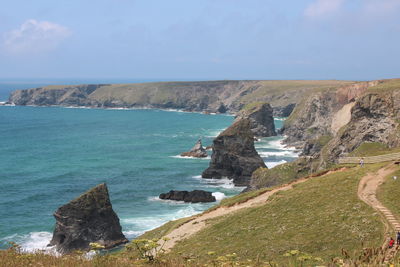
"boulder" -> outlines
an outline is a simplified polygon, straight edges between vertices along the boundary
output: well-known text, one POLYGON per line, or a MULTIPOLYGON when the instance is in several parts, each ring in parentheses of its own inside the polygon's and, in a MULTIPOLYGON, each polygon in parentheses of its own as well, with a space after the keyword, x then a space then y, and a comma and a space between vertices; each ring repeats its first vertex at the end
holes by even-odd
POLYGON ((167 193, 164 193, 160 194, 159 199, 171 200, 189 202, 193 203, 206 202, 215 202, 216 198, 213 196, 211 192, 203 191, 204 190, 184 191, 178 191, 172 190, 167 193))
POLYGON ((200 138, 196 143, 195 145, 190 151, 181 153, 181 156, 186 157, 192 157, 203 158, 208 156, 206 149, 203 148, 202 143, 200 138))
POLYGON ((202 174, 202 178, 214 178, 219 179, 225 177, 232 179, 236 186, 246 186, 248 185, 253 172, 260 167, 267 168, 263 160, 258 154, 254 146, 254 135, 250 129, 251 121, 248 119, 242 119, 237 121, 231 126, 221 133, 218 137, 213 140, 212 154, 209 166, 202 174))
POLYGON ((276 136, 277 134, 275 130, 275 126, 273 116, 273 110, 269 103, 255 103, 244 107, 238 114, 236 118, 236 122, 247 117, 250 121, 250 126, 251 130, 256 137, 263 137, 276 136))
POLYGON ((89 244, 93 242, 101 244, 107 249, 129 242, 122 233, 119 219, 113 209, 109 197, 107 186, 103 183, 95 187, 68 203, 58 208, 54 215, 56 220, 56 224, 52 239, 49 246, 56 246, 56 250, 63 254, 69 253, 75 250, 90 250, 89 244))

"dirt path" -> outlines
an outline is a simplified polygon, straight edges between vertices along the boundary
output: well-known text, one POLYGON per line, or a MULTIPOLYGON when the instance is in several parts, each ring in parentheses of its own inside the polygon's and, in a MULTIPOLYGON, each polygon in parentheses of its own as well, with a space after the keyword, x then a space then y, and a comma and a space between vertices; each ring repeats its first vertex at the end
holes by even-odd
MULTIPOLYGON (((281 191, 285 191, 293 188, 293 185, 301 183, 306 181, 310 178, 319 176, 309 176, 311 177, 302 178, 295 181, 291 183, 283 185, 270 191, 264 193, 245 202, 228 207, 220 207, 216 209, 209 212, 203 213, 199 215, 192 220, 187 222, 175 229, 166 236, 170 239, 164 244, 163 248, 167 251, 170 251, 172 247, 176 244, 176 242, 187 238, 198 232, 207 226, 207 220, 233 213, 239 210, 246 208, 259 206, 263 204, 274 194, 281 191)), ((327 175, 336 172, 342 171, 347 168, 343 168, 341 169, 327 172, 320 175, 321 176, 327 175)))
MULTIPOLYGON (((382 168, 376 173, 370 173, 363 177, 360 181, 358 188, 358 197, 367 204, 379 212, 383 218, 382 222, 383 221, 385 225, 384 243, 382 246, 383 250, 387 248, 391 232, 391 225, 395 231, 400 231, 400 223, 392 213, 392 212, 380 203, 376 196, 377 190, 382 183, 383 183, 385 178, 396 170, 393 165, 389 165, 389 166, 382 168)), ((394 248, 386 252, 386 262, 392 258, 396 252, 397 248, 394 248)))
POLYGON ((400 231, 400 223, 391 212, 391 211, 381 204, 377 198, 376 195, 378 187, 384 182, 384 178, 392 173, 396 170, 392 164, 388 167, 380 169, 377 173, 371 173, 367 175, 362 178, 359 184, 358 191, 358 197, 367 204, 372 207, 379 212, 385 217, 387 221, 396 231, 400 231))

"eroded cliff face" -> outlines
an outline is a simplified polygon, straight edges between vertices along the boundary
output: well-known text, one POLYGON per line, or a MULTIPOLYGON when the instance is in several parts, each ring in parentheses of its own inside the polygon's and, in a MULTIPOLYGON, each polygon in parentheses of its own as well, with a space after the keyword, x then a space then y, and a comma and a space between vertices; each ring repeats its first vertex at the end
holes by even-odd
POLYGON ((343 154, 351 152, 365 142, 375 142, 384 144, 391 148, 399 146, 400 142, 400 137, 398 129, 399 112, 400 106, 396 105, 400 102, 400 92, 392 92, 394 93, 383 94, 369 93, 357 99, 351 110, 351 118, 349 122, 341 128, 335 137, 331 140, 327 146, 327 156, 329 160, 333 161, 343 154))
POLYGON ((287 136, 286 143, 302 149, 302 156, 311 157, 310 168, 314 171, 324 168, 331 162, 336 162, 339 157, 353 151, 365 142, 376 142, 384 144, 391 148, 399 145, 398 126, 400 103, 400 82, 398 87, 391 85, 391 90, 385 90, 385 84, 394 82, 390 80, 375 81, 358 83, 311 95, 298 105, 284 127, 282 132, 287 136), (382 90, 374 91, 375 86, 382 86, 382 90))
POLYGON ((305 93, 316 88, 327 88, 340 86, 350 82, 342 81, 247 81, 212 81, 190 82, 167 82, 132 84, 104 84, 84 85, 52 86, 14 91, 8 101, 17 105, 30 105, 47 106, 51 105, 96 107, 107 108, 119 107, 126 108, 144 108, 181 109, 187 111, 225 113, 236 113, 249 103, 260 102, 269 102, 274 109, 274 116, 286 117, 291 113, 295 105, 301 101, 305 93))
POLYGON ((89 95, 99 88, 107 85, 103 84, 99 84, 97 85, 84 85, 61 87, 55 87, 50 89, 46 88, 35 88, 27 90, 16 90, 10 95, 9 102, 13 103, 17 105, 30 105, 47 106, 51 105, 74 106, 89 106, 98 107, 102 105, 95 100, 89 98, 89 95))
POLYGON ((300 149, 304 148, 307 142, 307 141, 316 139, 322 136, 327 136, 332 135, 331 127, 330 127, 334 111, 338 109, 338 105, 335 92, 320 92, 313 94, 307 98, 294 109, 292 117, 289 117, 289 121, 284 126, 282 130, 283 134, 287 136, 285 142, 300 149))
POLYGON ((273 114, 273 110, 269 103, 257 103, 252 106, 239 112, 235 120, 238 121, 245 118, 250 120, 250 128, 256 138, 265 137, 276 136, 275 126, 274 121, 273 114))
POLYGON ((254 144, 254 136, 250 129, 250 125, 251 123, 249 119, 243 119, 236 122, 231 126, 220 134, 213 142, 212 149, 213 150, 209 166, 202 174, 202 178, 214 178, 219 179, 225 177, 232 179, 236 186, 246 186, 249 184, 252 173, 260 167, 266 168, 266 165, 255 149, 254 144))

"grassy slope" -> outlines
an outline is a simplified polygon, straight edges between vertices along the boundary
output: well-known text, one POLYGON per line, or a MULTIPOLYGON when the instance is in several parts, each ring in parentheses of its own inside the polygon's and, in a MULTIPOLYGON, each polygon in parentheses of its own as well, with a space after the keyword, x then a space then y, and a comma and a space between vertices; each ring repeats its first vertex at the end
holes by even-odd
POLYGON ((379 246, 382 241, 383 227, 379 217, 373 210, 358 199, 356 193, 359 179, 368 171, 375 170, 382 165, 370 165, 363 169, 356 168, 322 177, 314 178, 304 183, 297 185, 294 189, 274 195, 269 203, 264 206, 243 210, 231 215, 212 220, 209 227, 190 238, 181 242, 173 249, 173 253, 194 254, 201 258, 206 258, 209 251, 215 251, 217 255, 223 255, 235 252, 243 259, 255 259, 258 255, 263 260, 273 259, 277 261, 284 261, 282 256, 287 250, 296 249, 328 260, 332 257, 339 256, 341 247, 352 251, 360 248, 362 240, 365 246, 379 246))
POLYGON ((385 206, 399 219, 400 219, 400 170, 397 171, 391 175, 385 178, 385 182, 379 188, 377 197, 382 203, 385 206), (397 176, 398 178, 394 181, 393 176, 397 176))
POLYGON ((387 79, 375 86, 368 88, 368 91, 371 92, 378 92, 385 93, 400 89, 400 79, 387 79))
POLYGON ((363 144, 358 147, 358 148, 351 152, 348 156, 358 157, 365 156, 375 156, 380 155, 400 152, 400 148, 396 148, 390 149, 384 144, 380 143, 363 143, 363 144))

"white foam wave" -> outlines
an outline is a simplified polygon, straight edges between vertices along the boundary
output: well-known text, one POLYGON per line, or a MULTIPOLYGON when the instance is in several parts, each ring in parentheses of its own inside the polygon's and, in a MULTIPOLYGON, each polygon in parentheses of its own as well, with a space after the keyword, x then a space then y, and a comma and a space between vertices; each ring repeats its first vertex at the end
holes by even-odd
POLYGON ((221 201, 222 199, 226 198, 226 195, 224 193, 220 192, 215 192, 211 194, 215 197, 215 198, 217 201, 221 201))
POLYGON ((212 138, 214 138, 218 136, 221 132, 225 130, 226 129, 216 129, 218 130, 213 130, 208 132, 205 137, 212 138))
POLYGON ((288 118, 284 117, 274 117, 274 120, 279 121, 284 121, 288 118))
POLYGON ((137 237, 138 236, 142 235, 145 231, 139 231, 130 230, 126 231, 123 231, 123 233, 127 239, 132 239, 137 237))
POLYGON ((183 201, 170 200, 166 199, 161 199, 157 196, 152 196, 154 197, 148 197, 148 200, 151 201, 155 201, 164 202, 172 204, 185 204, 185 202, 183 201))
POLYGON ((185 207, 173 213, 163 214, 156 217, 143 217, 125 218, 121 219, 122 224, 124 224, 124 228, 134 229, 136 230, 127 230, 128 233, 137 234, 137 233, 147 231, 156 228, 169 221, 192 216, 201 212, 204 210, 202 204, 186 204, 185 207))
POLYGON ((283 145, 283 141, 285 137, 282 137, 282 138, 274 140, 268 140, 262 139, 261 142, 257 142, 255 145, 256 149, 270 148, 275 149, 289 151, 295 151, 296 149, 295 147, 291 147, 284 144, 283 145))
POLYGON ((21 247, 22 249, 30 252, 30 251, 41 250, 47 250, 48 248, 47 246, 52 238, 52 233, 48 232, 31 232, 28 236, 28 237, 25 241, 21 243, 21 247))
POLYGON ((186 157, 180 155, 177 155, 173 156, 168 156, 172 158, 187 159, 192 159, 205 160, 209 160, 212 158, 209 156, 202 158, 192 157, 188 157, 184 156, 186 157))
POLYGON ((235 190, 239 190, 239 191, 243 189, 243 187, 239 187, 234 185, 233 180, 232 180, 225 177, 224 178, 218 179, 202 179, 202 183, 203 182, 206 184, 205 187, 217 188, 221 188, 235 190))
POLYGON ((42 251, 56 255, 57 255, 57 252, 51 247, 47 246, 52 238, 52 233, 42 231, 44 232, 31 232, 28 234, 23 235, 15 234, 2 238, 1 241, 5 243, 8 242, 15 242, 21 246, 21 250, 24 252, 34 252, 39 250, 42 251))
POLYGON ((265 163, 268 168, 272 168, 279 165, 286 163, 288 162, 284 160, 280 160, 282 161, 265 162, 265 163))
POLYGON ((265 152, 258 152, 261 157, 269 157, 273 156, 284 157, 296 157, 298 156, 296 152, 290 151, 269 151, 265 152))

